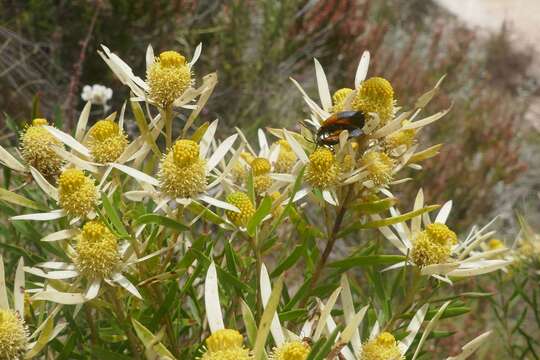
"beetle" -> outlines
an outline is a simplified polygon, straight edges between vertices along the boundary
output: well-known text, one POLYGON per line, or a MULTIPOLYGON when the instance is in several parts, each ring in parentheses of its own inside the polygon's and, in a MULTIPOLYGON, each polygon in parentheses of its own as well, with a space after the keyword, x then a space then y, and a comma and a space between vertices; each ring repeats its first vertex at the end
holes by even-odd
POLYGON ((344 111, 333 114, 322 122, 321 126, 318 130, 316 136, 316 142, 318 146, 329 146, 339 144, 339 136, 343 130, 347 130, 349 133, 349 138, 353 137, 357 137, 363 134, 363 128, 365 124, 365 116, 363 112, 359 111, 344 111))

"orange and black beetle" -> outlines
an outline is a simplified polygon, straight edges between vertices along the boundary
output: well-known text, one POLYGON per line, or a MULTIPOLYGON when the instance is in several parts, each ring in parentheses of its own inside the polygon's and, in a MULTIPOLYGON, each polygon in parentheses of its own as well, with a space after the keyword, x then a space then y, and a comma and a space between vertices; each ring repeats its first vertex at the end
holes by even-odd
POLYGON ((324 120, 317 132, 316 143, 320 146, 329 146, 339 144, 339 136, 342 131, 347 130, 349 133, 349 137, 357 137, 363 134, 362 129, 365 123, 365 116, 363 112, 357 111, 346 111, 342 112, 336 113, 324 120))

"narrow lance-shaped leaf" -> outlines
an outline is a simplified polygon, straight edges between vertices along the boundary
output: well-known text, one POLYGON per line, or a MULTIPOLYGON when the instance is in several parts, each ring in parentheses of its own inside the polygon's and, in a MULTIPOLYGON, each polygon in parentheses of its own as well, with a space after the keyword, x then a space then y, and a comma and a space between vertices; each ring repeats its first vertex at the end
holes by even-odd
POLYGON ((412 360, 415 360, 418 356, 427 338, 434 328, 437 322, 440 318, 450 303, 449 301, 445 303, 444 303, 427 325, 421 337, 414 354, 412 360))
POLYGON ((430 205, 418 210, 413 211, 400 215, 394 216, 389 218, 378 220, 373 221, 358 225, 357 228, 376 228, 395 224, 403 222, 428 212, 438 209, 441 206, 437 205, 430 205))
POLYGON ((46 207, 37 203, 32 200, 3 188, 0 188, 0 200, 8 202, 17 205, 37 210, 46 210, 46 207))
MULTIPOLYGON (((271 282, 265 265, 262 263, 260 274, 261 298, 262 298, 263 306, 267 307, 272 291, 271 282)), ((270 330, 277 346, 280 346, 284 343, 285 339, 277 313, 275 313, 272 319, 270 330)))
POLYGON ((263 360, 264 349, 266 342, 270 329, 270 327, 280 301, 281 295, 283 288, 283 276, 280 276, 274 285, 271 295, 268 301, 265 309, 261 318, 253 352, 254 354, 254 360, 263 360))
POLYGON ((175 358, 164 345, 160 342, 158 340, 154 334, 135 319, 132 319, 132 323, 136 333, 139 338, 147 349, 154 351, 157 355, 163 356, 170 359, 175 359, 175 358))

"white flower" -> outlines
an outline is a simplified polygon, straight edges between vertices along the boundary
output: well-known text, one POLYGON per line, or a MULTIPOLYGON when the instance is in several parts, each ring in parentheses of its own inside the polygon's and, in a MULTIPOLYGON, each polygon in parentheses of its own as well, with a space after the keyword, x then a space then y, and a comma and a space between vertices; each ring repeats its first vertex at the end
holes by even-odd
POLYGON ((277 170, 282 145, 288 147, 284 150, 290 155, 289 171, 293 169, 297 162, 297 160, 289 145, 284 141, 282 143, 276 142, 271 145, 268 142, 265 133, 262 129, 258 129, 258 141, 259 149, 258 153, 250 144, 241 130, 237 128, 237 132, 243 142, 240 148, 240 156, 235 162, 230 175, 226 180, 229 186, 233 187, 238 186, 243 191, 249 191, 242 185, 246 185, 249 172, 253 172, 253 184, 256 195, 267 195, 281 191, 283 187, 295 181, 296 177, 288 173, 279 173, 277 170), (242 151, 245 147, 247 151, 242 151))
POLYGON ((105 183, 109 173, 110 169, 104 174, 99 184, 95 185, 94 177, 85 173, 82 169, 74 167, 65 168, 59 178, 58 186, 56 187, 49 183, 38 171, 31 167, 30 170, 37 184, 46 195, 57 202, 60 208, 46 212, 26 214, 14 216, 9 219, 12 221, 29 220, 36 221, 43 221, 56 220, 67 216, 71 216, 70 224, 73 224, 82 219, 92 219, 96 217, 94 209, 100 202, 101 193, 107 189, 112 183, 105 183))
MULTIPOLYGON (((431 276, 443 281, 451 283, 450 277, 468 277, 487 273, 502 269, 511 263, 513 259, 492 259, 502 253, 507 252, 508 248, 503 248, 486 251, 482 250, 481 244, 491 238, 495 232, 487 230, 494 220, 479 230, 475 227, 463 241, 459 240, 456 234, 445 225, 452 207, 452 201, 449 201, 442 206, 433 223, 428 213, 421 213, 410 220, 410 226, 405 221, 389 226, 378 227, 382 234, 403 254, 409 256, 408 260, 389 267, 384 271, 410 265, 421 267, 421 274, 431 276)), ((420 189, 416 198, 413 211, 420 211, 424 206, 424 198, 422 189, 420 189)), ((390 210, 393 216, 400 216, 399 211, 392 207, 390 210)), ((374 220, 381 220, 380 216, 373 215, 374 220)), ((389 192, 384 191, 389 196, 393 196, 389 192)))
POLYGON ((113 93, 112 89, 100 84, 95 84, 91 86, 89 85, 85 85, 81 94, 81 98, 85 101, 93 104, 102 106, 107 107, 107 103, 112 97, 113 93))
MULTIPOLYGON (((134 74, 130 66, 124 62, 121 58, 109 50, 106 46, 102 45, 99 54, 116 76, 124 85, 128 86, 135 96, 135 101, 146 101, 151 104, 158 106, 163 106, 154 98, 152 98, 151 89, 149 82, 142 79, 134 74)), ((196 109, 197 114, 201 110, 215 86, 217 82, 217 77, 215 73, 204 76, 202 86, 193 89, 191 81, 187 88, 182 90, 181 94, 171 103, 175 107, 181 107, 191 109, 196 109), (199 101, 196 105, 188 104, 201 94, 199 101)), ((147 72, 151 70, 156 61, 153 48, 149 44, 146 54, 146 68, 147 72)), ((203 44, 199 44, 195 50, 193 57, 189 63, 185 64, 191 73, 194 66, 201 54, 203 44)))
POLYGON ((49 284, 40 289, 34 289, 38 292, 31 299, 36 300, 46 300, 63 304, 79 304, 93 299, 98 295, 103 281, 112 286, 119 285, 137 298, 143 299, 137 288, 122 274, 130 271, 134 264, 147 260, 164 252, 170 250, 170 247, 164 248, 140 258, 136 258, 131 249, 131 245, 127 241, 122 242, 101 221, 89 221, 80 229, 75 228, 59 231, 48 235, 40 240, 46 242, 54 242, 75 239, 74 243, 66 243, 66 252, 72 261, 70 263, 55 261, 50 261, 38 264, 34 267, 25 267, 26 272, 46 279, 61 280, 75 279, 70 285, 73 290, 82 286, 87 289, 83 292, 60 292, 49 284))
MULTIPOLYGON (((368 338, 363 340, 360 335, 362 321, 369 305, 364 306, 360 311, 356 312, 348 279, 344 274, 341 280, 341 297, 346 327, 342 333, 347 335, 346 339, 340 343, 350 342, 352 350, 345 346, 340 352, 346 360, 391 359, 395 360, 404 359, 415 340, 424 322, 429 309, 429 304, 425 304, 416 311, 406 328, 406 336, 397 341, 390 331, 394 330, 381 331, 381 323, 377 318, 368 338)), ((410 354, 413 360, 417 358, 425 342, 450 303, 448 300, 437 311, 422 331, 414 352, 410 354)), ((455 357, 450 357, 446 360, 464 360, 474 353, 490 334, 490 331, 482 334, 462 347, 462 352, 455 357)), ((327 321, 328 331, 335 329, 335 321, 331 318, 327 321)))
MULTIPOLYGON (((204 172, 204 177, 210 180, 208 183, 202 183, 201 188, 197 188, 198 191, 191 196, 179 197, 174 198, 163 186, 167 183, 133 168, 119 164, 113 163, 110 165, 132 177, 144 186, 144 191, 129 192, 124 195, 130 199, 136 201, 140 201, 146 197, 150 197, 156 202, 157 206, 153 211, 156 212, 163 208, 166 209, 169 202, 174 201, 183 206, 187 206, 193 202, 201 201, 213 206, 232 211, 238 212, 239 208, 218 199, 222 192, 220 185, 232 167, 232 160, 222 169, 220 169, 220 164, 236 140, 237 136, 236 134, 230 136, 216 146, 214 137, 217 129, 218 121, 214 120, 208 127, 197 146, 198 150, 196 156, 198 160, 202 161, 201 166, 204 172)), ((238 149, 232 159, 237 159, 239 155, 238 149)), ((173 175, 179 175, 180 171, 175 171, 173 175)), ((177 176, 174 178, 179 181, 182 180, 177 176)))
MULTIPOLYGON (((270 331, 274 340, 275 346, 272 359, 278 359, 287 358, 286 353, 289 351, 303 354, 305 357, 311 349, 302 339, 309 338, 315 342, 319 340, 323 334, 323 331, 327 329, 330 334, 336 327, 331 317, 331 312, 342 289, 339 286, 330 296, 325 304, 317 298, 320 314, 317 321, 313 318, 307 319, 298 335, 282 327, 277 311, 274 314, 270 327, 270 331)), ((266 309, 273 290, 268 272, 266 266, 262 263, 260 275, 260 290, 263 306, 266 309)), ((336 342, 348 343, 349 338, 343 338, 347 331, 343 331, 342 336, 338 336, 336 342)), ((343 348, 341 354, 351 354, 347 348, 343 348)), ((361 312, 362 319, 367 308, 366 306, 361 312)))
POLYGON ((0 256, 0 359, 28 359, 33 358, 38 355, 40 351, 66 327, 67 323, 64 322, 54 326, 54 319, 60 310, 60 306, 55 307, 46 317, 41 317, 42 314, 36 314, 38 318, 42 319, 42 322, 32 334, 29 334, 24 312, 25 308, 25 287, 24 264, 23 258, 20 258, 15 274, 13 293, 13 308, 10 307, 6 286, 4 264, 2 256, 0 256))

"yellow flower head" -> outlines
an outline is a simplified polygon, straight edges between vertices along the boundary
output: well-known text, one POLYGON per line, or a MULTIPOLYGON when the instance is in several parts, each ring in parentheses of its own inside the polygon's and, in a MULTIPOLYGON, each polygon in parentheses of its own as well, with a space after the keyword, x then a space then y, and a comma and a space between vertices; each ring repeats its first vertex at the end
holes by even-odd
POLYGON ((332 97, 333 105, 332 112, 336 113, 344 110, 344 104, 346 99, 348 95, 354 91, 354 90, 350 88, 341 88, 334 93, 332 97))
POLYGON ((252 358, 248 349, 244 348, 243 343, 243 337, 238 331, 230 329, 222 329, 215 332, 210 336, 206 340, 207 351, 202 355, 201 360, 251 360, 252 358))
POLYGON ((491 239, 490 239, 488 243, 488 246, 490 250, 495 250, 504 248, 505 246, 503 241, 499 239, 495 238, 491 239))
POLYGON ((43 118, 35 118, 34 120, 33 118, 32 125, 35 126, 48 125, 48 123, 47 119, 43 118))
POLYGON ((98 221, 90 221, 83 226, 81 234, 77 237, 76 254, 74 261, 76 266, 83 275, 91 279, 101 279, 110 276, 112 272, 116 270, 120 262, 120 256, 118 250, 117 239, 104 224, 98 221))
POLYGON ((176 198, 186 198, 193 197, 205 191, 207 186, 206 171, 206 160, 199 158, 199 145, 195 142, 191 140, 178 140, 170 151, 166 155, 161 162, 158 176, 160 181, 162 191, 169 196, 176 198))
POLYGON ((261 157, 257 157, 251 161, 250 165, 252 169, 252 171, 255 176, 260 175, 268 174, 271 170, 271 166, 270 162, 266 159, 261 157))
POLYGON ((362 351, 361 355, 360 360, 401 360, 406 358, 400 353, 397 342, 393 335, 388 332, 383 332, 373 339, 365 343, 362 347, 362 351))
POLYGON ((0 309, 0 359, 12 360, 19 359, 23 359, 27 349, 28 339, 29 334, 23 320, 20 318, 18 313, 9 309, 0 309))
POLYGON ((444 263, 448 261, 450 257, 453 245, 457 243, 457 235, 444 224, 436 223, 426 226, 425 230, 419 233, 414 241, 411 256, 415 264, 420 267, 424 267, 430 265, 444 263))
POLYGON ((253 358, 248 349, 241 347, 239 348, 233 348, 225 350, 215 351, 217 352, 205 352, 200 359, 203 360, 252 360, 253 358))
POLYGON ((271 179, 269 175, 271 169, 271 165, 269 161, 264 158, 259 157, 252 160, 250 164, 252 170, 253 176, 254 188, 257 195, 261 195, 269 189, 272 183, 271 179))
POLYGON ((341 167, 344 172, 348 172, 353 170, 355 165, 355 161, 354 157, 350 154, 345 154, 343 157, 341 164, 341 167))
MULTIPOLYGON (((385 142, 388 147, 392 149, 396 148, 400 146, 404 146, 408 149, 414 142, 416 134, 416 129, 408 129, 406 130, 401 130, 388 135, 385 139, 385 142)), ((411 122, 406 120, 402 122, 403 127, 411 122)))
POLYGON ((244 181, 246 177, 246 170, 244 165, 240 162, 236 162, 232 168, 231 171, 232 179, 235 184, 237 184, 241 185, 244 181))
POLYGON ((287 173, 291 170, 297 159, 295 154, 292 150, 289 143, 285 140, 280 140, 276 143, 278 143, 280 147, 278 157, 275 164, 275 171, 278 173, 287 173))
POLYGON ((312 186, 317 188, 324 189, 337 185, 341 175, 341 169, 335 158, 334 154, 329 149, 323 148, 317 148, 309 157, 309 162, 306 169, 306 173, 305 177, 307 182, 312 186))
POLYGON ((87 177, 81 169, 71 168, 63 171, 58 180, 59 200, 60 206, 69 214, 75 216, 86 216, 93 208, 97 200, 97 190, 92 179, 88 175, 87 177))
POLYGON ((352 108, 357 111, 361 111, 367 114, 371 112, 377 113, 381 121, 382 125, 386 124, 392 117, 394 112, 394 91, 389 81, 381 77, 373 77, 363 82, 355 97, 352 102, 352 108))
POLYGON ((226 197, 227 202, 237 207, 241 212, 236 212, 227 210, 226 212, 227 216, 235 225, 240 226, 246 226, 248 222, 251 218, 255 212, 254 206, 248 196, 248 195, 242 192, 233 192, 226 197))
POLYGON ((61 142, 46 130, 43 126, 48 124, 46 119, 39 118, 33 120, 32 125, 28 126, 22 133, 20 138, 21 144, 20 148, 22 156, 26 163, 32 166, 45 176, 49 178, 57 176, 64 161, 53 151, 53 146, 61 146, 61 142))
POLYGON ((150 98, 163 107, 168 107, 179 97, 183 94, 186 89, 192 84, 191 71, 184 56, 174 51, 166 51, 161 53, 147 71, 147 80, 150 90, 149 89, 150 98))
POLYGON ((247 152, 242 152, 240 155, 244 161, 248 164, 249 164, 256 158, 251 153, 247 152))
POLYGON ((111 120, 100 120, 90 129, 87 144, 93 157, 96 162, 101 163, 113 162, 123 153, 128 143, 126 134, 119 128, 118 124, 111 120))
POLYGON ((273 352, 270 356, 270 360, 305 360, 309 354, 311 350, 310 346, 307 343, 299 341, 290 341, 278 347, 274 348, 273 352))
POLYGON ((159 62, 160 60, 162 66, 169 67, 177 67, 182 66, 186 64, 186 60, 184 56, 179 53, 175 51, 164 51, 166 52, 162 52, 159 56, 159 62))
POLYGON ((389 183, 392 179, 392 174, 394 165, 394 161, 386 154, 381 152, 372 151, 364 154, 362 158, 362 163, 366 168, 368 175, 369 179, 372 180, 375 185, 383 185, 389 183))
POLYGON ((209 336, 206 340, 206 345, 209 352, 215 352, 221 350, 225 350, 231 348, 238 347, 242 347, 243 343, 243 337, 237 330, 229 329, 220 329, 209 336))

